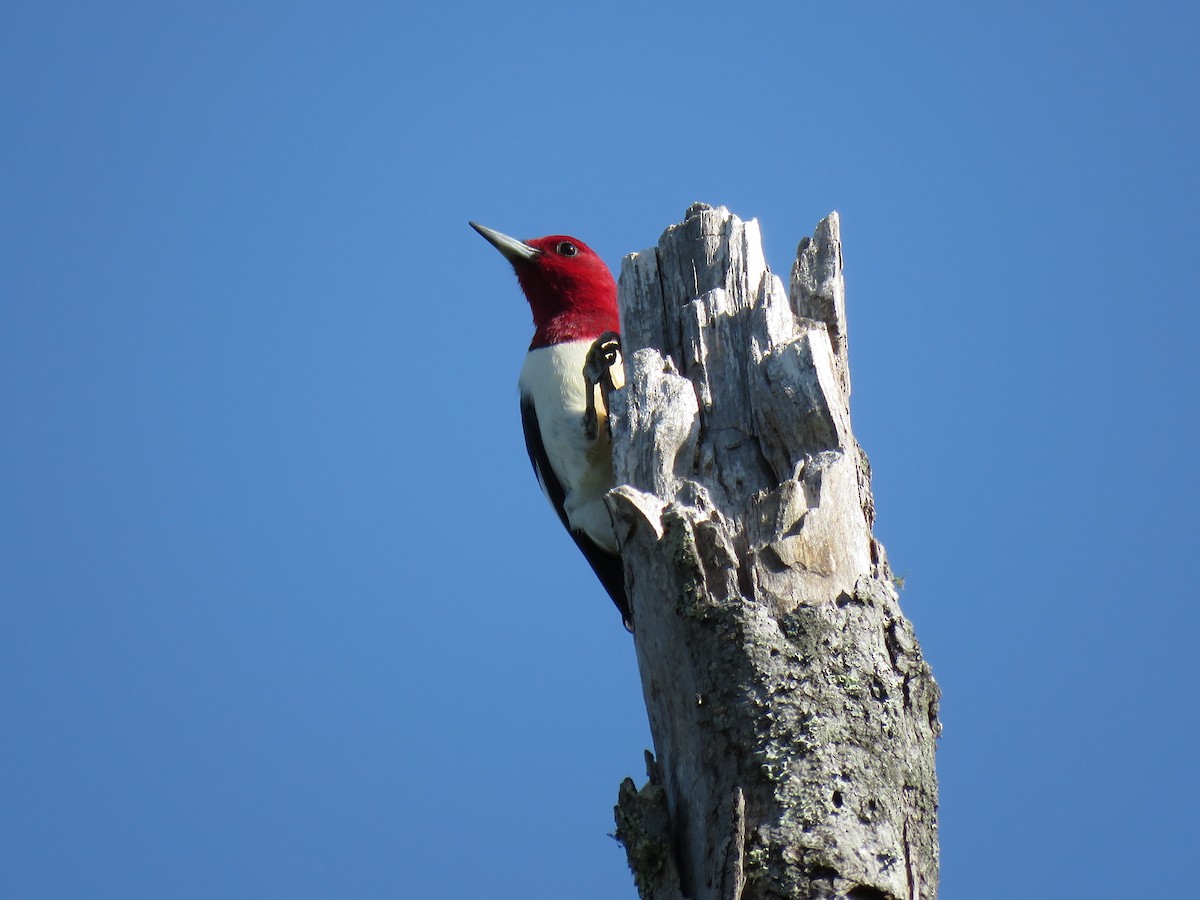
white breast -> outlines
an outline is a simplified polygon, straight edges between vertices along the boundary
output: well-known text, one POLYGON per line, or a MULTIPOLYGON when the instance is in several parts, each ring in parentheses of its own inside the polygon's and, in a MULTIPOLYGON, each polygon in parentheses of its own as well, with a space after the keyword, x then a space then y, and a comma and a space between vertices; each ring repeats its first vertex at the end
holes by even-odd
MULTIPOLYGON (((613 485, 611 448, 605 420, 606 411, 601 392, 596 388, 597 410, 599 418, 596 440, 588 440, 583 423, 587 400, 582 367, 593 340, 580 340, 532 350, 527 356, 518 381, 521 395, 532 399, 546 452, 556 475, 565 490, 565 511, 572 528, 583 532, 604 549, 615 553, 618 549, 611 521, 603 496, 613 485)), ((614 379, 618 386, 623 382, 619 362, 614 371, 614 379)))

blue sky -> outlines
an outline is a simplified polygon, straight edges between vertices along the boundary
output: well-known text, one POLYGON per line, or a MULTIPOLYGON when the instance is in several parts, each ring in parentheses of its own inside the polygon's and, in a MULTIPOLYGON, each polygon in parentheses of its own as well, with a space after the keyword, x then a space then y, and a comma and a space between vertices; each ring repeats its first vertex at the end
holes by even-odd
POLYGON ((528 310, 501 258, 466 226, 469 218, 513 234, 575 233, 617 267, 699 199, 760 220, 771 266, 786 274, 797 241, 833 208, 843 216, 856 432, 874 464, 879 535, 906 584, 902 599, 945 694, 941 747, 943 898, 1124 897, 1174 894, 1194 849, 1200 748, 1195 729, 1197 430, 1197 13, 1185 3, 936 4, 518 4, 10 4, 0 36, 0 465, 0 897, 406 897, 561 898, 636 897, 619 846, 608 837, 619 780, 638 777, 649 738, 629 636, 537 490, 523 450, 514 383, 530 330, 528 310))

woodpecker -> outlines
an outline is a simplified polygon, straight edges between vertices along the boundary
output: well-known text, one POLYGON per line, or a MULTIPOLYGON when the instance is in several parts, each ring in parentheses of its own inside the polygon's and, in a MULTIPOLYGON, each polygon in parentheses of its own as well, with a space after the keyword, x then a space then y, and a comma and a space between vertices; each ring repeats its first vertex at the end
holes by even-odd
POLYGON ((521 414, 527 450, 540 486, 621 613, 626 628, 633 629, 615 531, 603 496, 614 484, 610 434, 607 421, 607 392, 624 383, 619 351, 619 324, 616 283, 606 264, 585 243, 567 235, 554 235, 522 241, 472 222, 471 226, 510 262, 531 309, 535 331, 518 380, 521 414))

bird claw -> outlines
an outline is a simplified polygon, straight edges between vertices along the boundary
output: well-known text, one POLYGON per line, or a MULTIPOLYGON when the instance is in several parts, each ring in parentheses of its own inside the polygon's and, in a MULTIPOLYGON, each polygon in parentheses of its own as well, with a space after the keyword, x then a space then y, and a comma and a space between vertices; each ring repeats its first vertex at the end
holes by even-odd
POLYGON ((619 358, 621 347, 620 337, 616 332, 608 331, 598 337, 589 350, 585 360, 584 377, 587 384, 601 386, 608 392, 615 389, 612 379, 611 370, 619 358))
POLYGON ((590 440, 595 440, 598 434, 598 417, 595 401, 595 387, 601 387, 607 402, 608 395, 615 390, 612 374, 612 368, 620 357, 621 344, 619 335, 611 330, 600 335, 590 348, 586 357, 583 372, 586 395, 586 407, 583 421, 586 436, 590 440))

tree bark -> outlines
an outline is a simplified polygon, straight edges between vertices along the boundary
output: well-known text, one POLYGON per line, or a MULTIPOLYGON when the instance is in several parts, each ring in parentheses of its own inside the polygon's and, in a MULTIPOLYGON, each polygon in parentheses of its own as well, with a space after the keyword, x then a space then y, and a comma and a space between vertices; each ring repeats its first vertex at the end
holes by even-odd
POLYGON ((640 791, 627 778, 616 809, 618 830, 644 900, 748 900, 762 898, 934 898, 938 878, 936 750, 938 689, 901 610, 884 550, 874 538, 869 466, 851 431, 845 309, 838 217, 831 213, 799 247, 788 292, 766 266, 756 221, 743 222, 724 209, 697 204, 651 248, 624 259, 619 284, 627 386, 611 398, 616 487, 608 500, 620 535, 642 681, 657 758, 647 754, 649 781, 640 791))

